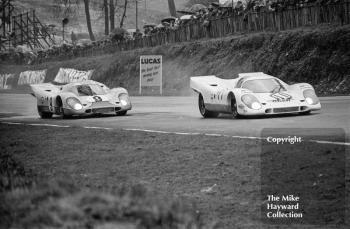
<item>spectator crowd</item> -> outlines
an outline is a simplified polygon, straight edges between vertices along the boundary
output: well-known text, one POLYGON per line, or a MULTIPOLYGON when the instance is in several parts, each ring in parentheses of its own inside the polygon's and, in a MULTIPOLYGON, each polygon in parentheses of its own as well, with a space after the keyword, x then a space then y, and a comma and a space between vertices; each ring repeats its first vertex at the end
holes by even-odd
POLYGON ((320 4, 321 5, 338 3, 342 0, 237 0, 225 0, 226 4, 212 3, 207 7, 200 4, 193 5, 190 9, 178 11, 181 14, 186 14, 177 18, 165 18, 169 20, 162 20, 160 25, 144 25, 144 35, 151 35, 160 32, 165 32, 169 30, 175 30, 184 25, 191 23, 196 23, 200 22, 204 26, 209 26, 210 20, 227 17, 244 15, 251 12, 263 12, 280 11, 320 4))

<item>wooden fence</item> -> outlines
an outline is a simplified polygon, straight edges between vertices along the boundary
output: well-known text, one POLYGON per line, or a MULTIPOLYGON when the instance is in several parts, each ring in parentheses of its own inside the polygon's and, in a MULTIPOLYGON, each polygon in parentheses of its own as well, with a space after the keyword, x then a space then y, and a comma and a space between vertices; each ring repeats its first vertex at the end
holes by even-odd
POLYGON ((305 6, 300 8, 292 8, 282 11, 252 12, 242 15, 235 15, 221 18, 217 18, 210 20, 210 25, 206 27, 199 21, 182 26, 175 30, 170 30, 166 32, 160 32, 153 35, 144 37, 134 40, 128 40, 116 43, 108 42, 95 42, 90 46, 83 48, 73 48, 69 50, 61 50, 41 57, 45 61, 52 59, 58 60, 84 56, 92 56, 140 48, 157 46, 171 43, 191 41, 203 38, 216 38, 239 33, 246 33, 266 31, 281 31, 306 26, 312 26, 324 23, 341 24, 350 24, 350 0, 345 0, 334 4, 314 5, 305 6))

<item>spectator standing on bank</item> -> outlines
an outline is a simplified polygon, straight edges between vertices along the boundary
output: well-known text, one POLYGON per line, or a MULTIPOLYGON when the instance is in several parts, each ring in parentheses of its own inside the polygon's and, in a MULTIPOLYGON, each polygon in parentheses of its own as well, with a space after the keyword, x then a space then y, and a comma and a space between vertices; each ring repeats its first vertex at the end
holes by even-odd
POLYGON ((76 46, 77 42, 77 37, 73 31, 71 33, 71 40, 73 45, 76 46))
POLYGON ((134 39, 138 39, 142 38, 142 34, 139 29, 136 29, 136 32, 134 34, 134 39))

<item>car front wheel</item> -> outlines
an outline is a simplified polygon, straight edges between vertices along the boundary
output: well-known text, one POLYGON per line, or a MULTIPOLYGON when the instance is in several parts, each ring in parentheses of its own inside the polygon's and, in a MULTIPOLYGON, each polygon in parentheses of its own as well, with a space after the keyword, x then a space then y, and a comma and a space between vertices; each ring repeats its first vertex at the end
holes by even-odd
POLYGON ((231 113, 234 119, 235 118, 239 118, 240 116, 237 110, 237 103, 235 98, 234 95, 232 99, 231 97, 231 113))
POLYGON ((68 119, 72 118, 72 115, 70 115, 66 114, 63 108, 61 106, 60 111, 61 109, 62 118, 64 119, 68 119))
POLYGON ((126 109, 125 111, 116 112, 116 115, 119 116, 125 116, 127 113, 126 109))
POLYGON ((310 109, 309 111, 304 112, 300 112, 299 114, 304 115, 310 115, 311 113, 310 109))
POLYGON ((42 111, 40 107, 37 107, 38 112, 39 116, 43 119, 47 119, 52 118, 53 114, 54 113, 48 112, 46 112, 42 111))

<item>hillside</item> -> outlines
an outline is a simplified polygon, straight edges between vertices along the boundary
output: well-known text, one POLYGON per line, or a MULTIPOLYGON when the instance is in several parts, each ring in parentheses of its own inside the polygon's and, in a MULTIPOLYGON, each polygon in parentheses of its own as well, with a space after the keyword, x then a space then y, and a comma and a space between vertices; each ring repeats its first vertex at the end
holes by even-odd
MULTIPOLYGON (((56 25, 56 35, 61 37, 62 29, 61 22, 64 17, 68 17, 70 20, 66 30, 69 36, 72 30, 76 33, 81 33, 87 35, 86 21, 83 1, 78 1, 79 5, 71 4, 71 13, 69 14, 64 12, 64 7, 62 6, 61 10, 58 10, 55 0, 13 0, 13 4, 15 5, 17 13, 24 12, 30 9, 35 9, 40 20, 47 25, 56 25)), ((161 0, 144 0, 139 2, 138 18, 139 16, 138 22, 140 28, 145 24, 150 23, 160 23, 160 19, 169 16, 168 6, 167 1, 161 0)), ((90 11, 93 31, 95 35, 100 36, 104 35, 104 17, 101 8, 102 0, 100 4, 90 4, 90 11)), ((136 15, 135 4, 131 3, 128 7, 124 26, 126 29, 135 28, 136 15)), ((119 26, 121 11, 117 11, 115 19, 116 26, 119 26)), ((176 8, 182 8, 186 0, 180 0, 176 1, 176 8)))
POLYGON ((18 73, 25 69, 39 69, 48 68, 47 81, 53 80, 60 67, 71 67, 81 70, 96 69, 92 78, 105 83, 111 87, 121 85, 125 87, 133 94, 137 94, 139 85, 139 55, 159 54, 163 56, 163 81, 164 93, 170 95, 187 95, 191 93, 189 86, 189 77, 197 75, 209 75, 213 74, 225 78, 232 78, 241 72, 261 71, 279 77, 289 83, 302 82, 307 82, 314 85, 319 95, 350 94, 350 43, 344 41, 350 40, 350 26, 337 27, 327 26, 322 26, 315 28, 302 28, 297 30, 274 33, 260 33, 228 37, 220 39, 207 40, 162 46, 95 57, 83 58, 60 62, 51 62, 33 66, 16 66, 0 65, 1 72, 13 72, 18 73))

